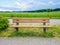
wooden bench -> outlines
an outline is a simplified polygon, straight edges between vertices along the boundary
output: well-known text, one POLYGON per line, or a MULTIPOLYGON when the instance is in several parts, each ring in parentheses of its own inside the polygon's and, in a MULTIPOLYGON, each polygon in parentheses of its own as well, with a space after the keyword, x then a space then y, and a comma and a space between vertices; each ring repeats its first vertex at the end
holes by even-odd
POLYGON ((50 22, 50 19, 48 18, 13 18, 13 23, 16 23, 16 26, 11 26, 11 28, 15 28, 17 32, 18 30, 18 28, 43 28, 43 31, 46 32, 46 29, 51 27, 49 26, 45 26, 47 25, 45 24, 50 22), (40 26, 36 27, 38 26, 32 26, 34 27, 31 26, 27 27, 29 26, 25 26, 21 27, 23 26, 19 26, 18 27, 19 23, 42 23, 43 25, 44 26, 40 26))

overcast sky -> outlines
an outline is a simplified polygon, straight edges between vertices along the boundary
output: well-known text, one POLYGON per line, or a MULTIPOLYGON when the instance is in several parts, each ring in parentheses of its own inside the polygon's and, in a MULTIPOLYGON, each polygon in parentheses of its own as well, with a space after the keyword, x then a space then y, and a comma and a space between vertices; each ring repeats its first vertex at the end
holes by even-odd
POLYGON ((0 11, 20 11, 33 10, 43 9, 50 8, 60 8, 60 0, 0 0, 0 11))

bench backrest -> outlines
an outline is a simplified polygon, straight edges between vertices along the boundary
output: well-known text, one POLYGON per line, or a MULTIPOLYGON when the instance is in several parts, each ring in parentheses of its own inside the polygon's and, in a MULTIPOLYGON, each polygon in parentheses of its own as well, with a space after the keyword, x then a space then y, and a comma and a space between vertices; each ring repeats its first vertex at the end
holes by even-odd
POLYGON ((48 18, 13 18, 13 23, 48 23, 50 19, 48 18))

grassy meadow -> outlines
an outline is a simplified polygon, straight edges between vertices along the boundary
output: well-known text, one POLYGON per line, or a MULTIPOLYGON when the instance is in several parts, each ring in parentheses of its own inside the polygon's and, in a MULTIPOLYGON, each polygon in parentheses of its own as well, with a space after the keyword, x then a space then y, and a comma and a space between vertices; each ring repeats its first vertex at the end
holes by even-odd
POLYGON ((60 11, 56 11, 54 12, 44 12, 32 13, 26 13, 28 12, 24 13, 20 12, 21 13, 17 12, 12 12, 6 13, 8 12, 4 13, 5 12, 1 13, 0 12, 0 16, 7 17, 17 17, 21 18, 25 17, 32 18, 56 18, 60 19, 60 11))
MULTIPOLYGON (((5 30, 0 32, 0 37, 59 37, 60 39, 60 27, 58 26, 57 28, 53 27, 55 28, 51 28, 47 29, 47 32, 45 34, 41 28, 21 28, 20 27, 19 32, 15 32, 15 29, 13 28, 9 28, 5 30)), ((13 12, 15 13, 11 12, 7 13, 3 12, 2 14, 0 11, 0 17, 1 15, 4 19, 4 17, 13 18, 14 17, 23 18, 27 17, 28 18, 51 18, 58 19, 56 18, 60 19, 60 11, 55 11, 57 12, 45 12, 33 13, 26 13, 28 12, 24 13, 20 12, 22 13, 17 13, 13 12)))

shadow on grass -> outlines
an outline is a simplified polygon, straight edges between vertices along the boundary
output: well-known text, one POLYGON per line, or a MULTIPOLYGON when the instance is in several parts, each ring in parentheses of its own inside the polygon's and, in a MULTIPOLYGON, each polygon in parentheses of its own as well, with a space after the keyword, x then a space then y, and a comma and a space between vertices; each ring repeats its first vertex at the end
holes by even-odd
POLYGON ((42 33, 38 36, 43 37, 54 37, 54 34, 50 32, 51 33, 42 33))
POLYGON ((43 33, 33 32, 14 32, 9 36, 7 37, 54 37, 53 33, 49 32, 51 33, 45 33, 41 32, 43 33))

